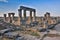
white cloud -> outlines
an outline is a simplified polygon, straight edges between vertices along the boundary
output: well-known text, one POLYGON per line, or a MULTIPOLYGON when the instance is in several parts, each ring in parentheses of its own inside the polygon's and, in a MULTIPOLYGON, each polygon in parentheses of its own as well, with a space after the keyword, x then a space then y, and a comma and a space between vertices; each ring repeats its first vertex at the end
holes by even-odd
POLYGON ((6 0, 0 0, 0 2, 9 2, 6 0))

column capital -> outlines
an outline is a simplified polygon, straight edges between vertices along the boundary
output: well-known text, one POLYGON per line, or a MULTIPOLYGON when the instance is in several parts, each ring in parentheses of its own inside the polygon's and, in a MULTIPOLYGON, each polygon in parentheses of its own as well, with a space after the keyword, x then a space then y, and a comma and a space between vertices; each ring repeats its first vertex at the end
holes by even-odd
POLYGON ((6 17, 6 14, 4 14, 4 17, 6 17))
POLYGON ((18 9, 18 11, 22 11, 22 9, 18 9))
POLYGON ((36 10, 33 11, 36 12, 36 10))

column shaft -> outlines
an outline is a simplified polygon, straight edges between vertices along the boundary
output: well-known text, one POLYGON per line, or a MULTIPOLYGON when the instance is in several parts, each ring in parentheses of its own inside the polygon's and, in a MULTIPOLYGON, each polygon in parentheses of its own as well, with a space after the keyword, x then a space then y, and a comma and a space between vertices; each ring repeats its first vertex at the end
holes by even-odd
POLYGON ((26 10, 24 10, 24 19, 26 19, 26 10))
POLYGON ((36 11, 34 11, 34 16, 33 20, 36 21, 36 11))
POLYGON ((15 15, 11 14, 11 20, 14 20, 14 16, 15 15))
POLYGON ((8 17, 9 17, 8 21, 10 24, 11 17, 11 13, 8 13, 8 17))
POLYGON ((32 11, 30 11, 30 20, 32 23, 32 11))
POLYGON ((4 21, 6 21, 6 14, 4 14, 4 21))
POLYGON ((20 9, 18 10, 20 19, 22 19, 22 9, 20 9))

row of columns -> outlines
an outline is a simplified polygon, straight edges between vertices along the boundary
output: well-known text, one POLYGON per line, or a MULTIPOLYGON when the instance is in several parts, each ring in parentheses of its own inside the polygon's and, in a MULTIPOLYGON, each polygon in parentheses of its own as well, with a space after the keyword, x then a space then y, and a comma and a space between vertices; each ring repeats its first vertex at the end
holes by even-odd
POLYGON ((15 13, 8 13, 8 16, 11 24, 12 22, 13 24, 14 18, 15 13))
MULTIPOLYGON (((26 17, 27 19, 26 15, 26 11, 29 11, 30 13, 30 15, 28 19, 30 20, 27 20, 31 22, 29 23, 36 21, 36 13, 35 9, 30 8, 26 7, 20 7, 20 9, 18 9, 20 20, 20 22, 23 22, 21 20, 25 20, 25 23, 27 21, 26 17), (23 13, 23 17, 22 18, 22 13, 23 13), (33 16, 31 15, 34 14, 33 16), (23 9, 23 12, 22 11, 23 9)), ((15 13, 8 13, 8 16, 9 20, 8 20, 11 24, 14 20, 14 17, 15 13), (11 16, 12 16, 12 17, 11 18, 11 16)), ((6 21, 6 14, 4 14, 4 17, 6 21)))
MULTIPOLYGON (((32 21, 36 21, 36 11, 35 10, 33 11, 32 10, 29 10, 30 11, 30 16, 29 17, 30 18, 30 22, 32 22, 32 21), (33 17, 32 17, 32 12, 34 13, 33 17), (33 18, 33 19, 32 18, 33 18)), ((26 11, 29 11, 26 9, 27 10, 19 9, 18 11, 19 11, 19 17, 20 17, 20 19, 22 19, 22 10, 23 10, 23 13, 25 13, 23 14, 24 17, 23 16, 24 20, 26 19, 26 11)))
POLYGON ((6 22, 8 20, 8 22, 12 23, 14 21, 14 17, 15 13, 8 13, 8 19, 7 19, 7 15, 5 13, 4 16, 4 21, 6 22))

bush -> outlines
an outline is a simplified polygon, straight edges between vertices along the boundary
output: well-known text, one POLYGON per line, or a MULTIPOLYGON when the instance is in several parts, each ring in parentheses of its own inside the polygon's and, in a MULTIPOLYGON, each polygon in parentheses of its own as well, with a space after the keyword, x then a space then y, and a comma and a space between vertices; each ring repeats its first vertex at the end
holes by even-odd
POLYGON ((36 36, 41 36, 36 32, 32 32, 31 35, 36 36))

